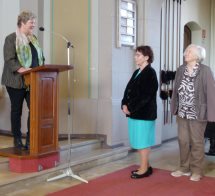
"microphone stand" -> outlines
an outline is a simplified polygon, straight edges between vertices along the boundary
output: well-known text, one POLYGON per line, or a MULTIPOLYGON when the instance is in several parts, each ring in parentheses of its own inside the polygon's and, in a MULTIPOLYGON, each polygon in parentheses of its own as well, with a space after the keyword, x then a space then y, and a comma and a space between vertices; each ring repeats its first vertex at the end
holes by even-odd
MULTIPOLYGON (((67 169, 64 170, 63 173, 57 176, 47 179, 48 182, 59 179, 66 177, 71 177, 86 183, 88 183, 88 181, 84 179, 79 176, 74 174, 72 170, 70 165, 71 159, 71 148, 70 150, 71 144, 71 135, 70 128, 74 126, 72 125, 71 127, 71 94, 70 89, 71 91, 70 80, 71 82, 70 74, 70 70, 67 71, 68 79, 68 101, 68 113, 67 117, 68 131, 68 135, 69 153, 68 165, 67 169)), ((66 39, 67 45, 67 64, 70 65, 70 48, 73 47, 71 43, 65 37, 61 36, 65 41, 66 39)), ((74 108, 74 99, 73 97, 72 104, 73 102, 72 108, 74 108)), ((57 33, 54 34, 58 35, 57 33)))

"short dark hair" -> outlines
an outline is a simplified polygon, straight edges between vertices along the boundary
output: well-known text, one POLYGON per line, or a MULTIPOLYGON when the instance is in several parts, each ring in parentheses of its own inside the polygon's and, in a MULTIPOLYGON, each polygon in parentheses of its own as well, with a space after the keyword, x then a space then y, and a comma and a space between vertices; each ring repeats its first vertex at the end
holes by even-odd
POLYGON ((138 46, 135 50, 136 52, 140 52, 141 53, 145 56, 148 56, 149 57, 148 62, 148 63, 152 63, 154 60, 154 56, 153 51, 150 46, 146 46, 148 45, 144 46, 138 46))

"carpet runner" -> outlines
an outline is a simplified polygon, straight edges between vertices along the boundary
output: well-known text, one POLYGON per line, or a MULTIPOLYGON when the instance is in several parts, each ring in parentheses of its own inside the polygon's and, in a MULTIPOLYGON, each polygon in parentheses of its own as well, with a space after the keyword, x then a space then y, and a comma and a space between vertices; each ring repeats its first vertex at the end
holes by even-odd
POLYGON ((137 166, 131 166, 126 168, 89 181, 89 184, 83 183, 75 186, 56 192, 49 194, 49 196, 67 196, 71 195, 78 196, 215 196, 215 178, 209 177, 204 177, 198 182, 189 181, 189 177, 183 176, 184 177, 175 178, 170 175, 170 171, 163 170, 159 169, 154 169, 153 173, 150 177, 146 178, 138 179, 130 179, 130 172, 137 168, 137 166))

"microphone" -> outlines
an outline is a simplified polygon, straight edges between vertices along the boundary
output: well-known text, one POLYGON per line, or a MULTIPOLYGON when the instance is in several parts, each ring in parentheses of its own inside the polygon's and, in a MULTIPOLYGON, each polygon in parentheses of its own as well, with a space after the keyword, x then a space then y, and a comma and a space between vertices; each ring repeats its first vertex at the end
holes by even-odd
MULTIPOLYGON (((74 47, 71 43, 66 37, 59 33, 51 31, 48 31, 46 30, 48 32, 59 37, 60 37, 67 42, 67 48, 71 48, 70 47, 74 48, 74 47)), ((39 27, 40 32, 41 31, 45 31, 45 29, 44 27, 39 27)))
POLYGON ((41 31, 44 31, 45 30, 44 27, 39 27, 40 32, 41 31))

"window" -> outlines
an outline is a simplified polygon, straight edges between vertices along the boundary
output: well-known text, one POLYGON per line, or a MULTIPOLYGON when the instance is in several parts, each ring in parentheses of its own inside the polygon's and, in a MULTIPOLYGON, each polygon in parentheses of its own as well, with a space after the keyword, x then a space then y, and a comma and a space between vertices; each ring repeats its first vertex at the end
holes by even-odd
POLYGON ((121 47, 122 45, 135 46, 136 44, 136 1, 132 0, 118 0, 117 15, 118 19, 117 26, 117 47, 121 47))

